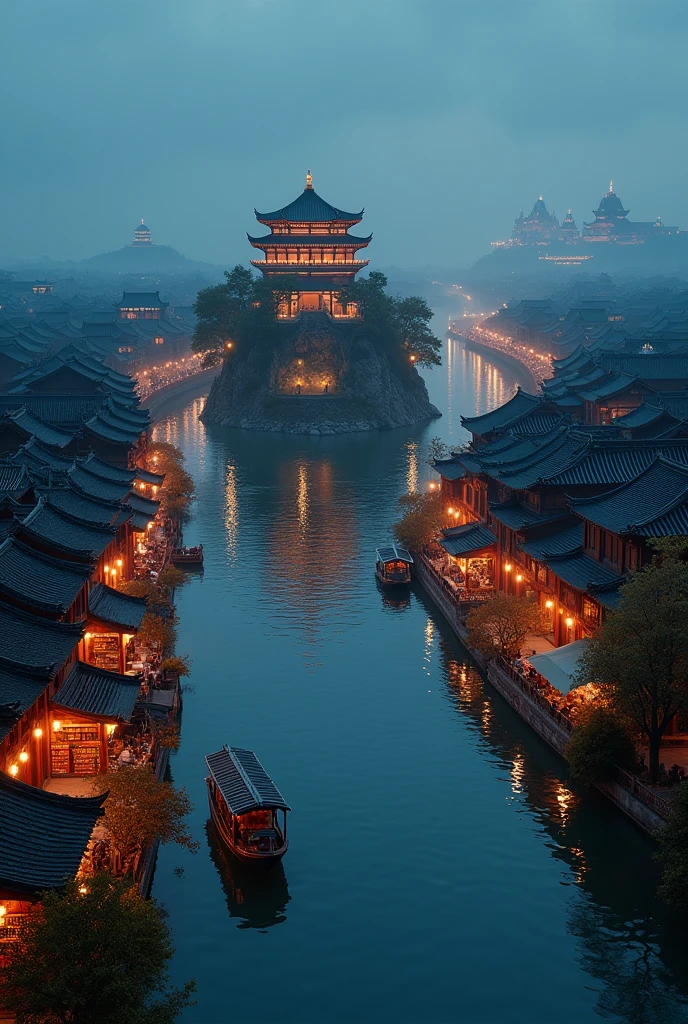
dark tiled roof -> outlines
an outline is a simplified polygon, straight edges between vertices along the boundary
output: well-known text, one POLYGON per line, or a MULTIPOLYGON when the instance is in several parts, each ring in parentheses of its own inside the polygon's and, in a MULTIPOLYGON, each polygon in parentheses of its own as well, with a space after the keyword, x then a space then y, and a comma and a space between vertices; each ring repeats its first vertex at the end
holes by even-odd
POLYGON ((137 631, 146 611, 146 599, 132 597, 116 590, 102 583, 97 583, 91 587, 89 595, 89 612, 93 617, 110 624, 116 625, 126 631, 137 631))
POLYGON ((55 622, 15 609, 0 600, 0 658, 35 668, 58 668, 65 662, 81 638, 83 631, 83 624, 55 622))
POLYGON ((620 576, 597 561, 583 553, 579 548, 576 552, 560 556, 551 556, 544 560, 546 564, 555 575, 578 590, 585 591, 592 586, 621 584, 625 578, 620 576))
POLYGON ((97 415, 84 423, 85 429, 100 439, 130 446, 137 440, 139 434, 132 430, 123 431, 115 428, 103 421, 101 417, 97 415))
POLYGON ((550 410, 542 411, 534 410, 523 417, 514 423, 511 428, 516 435, 544 435, 555 429, 561 423, 563 418, 561 412, 550 410))
POLYGON ((291 810, 289 806, 253 752, 239 748, 228 748, 226 746, 216 753, 207 755, 205 759, 210 773, 232 814, 239 815, 263 808, 291 810))
POLYGON ((538 561, 546 561, 548 557, 571 553, 582 546, 584 530, 583 523, 566 527, 558 532, 545 537, 527 540, 520 545, 521 549, 527 554, 538 561))
POLYGON ((663 407, 648 403, 641 404, 641 405, 615 420, 615 423, 622 428, 632 428, 647 425, 662 417, 667 415, 666 411, 663 407))
POLYGON ((545 481, 550 482, 552 476, 563 469, 577 454, 583 446, 580 440, 563 435, 556 443, 544 451, 535 453, 531 459, 518 465, 505 467, 500 472, 493 474, 510 487, 516 490, 526 489, 545 481))
POLYGON ((52 505, 83 521, 102 526, 116 525, 122 511, 121 507, 115 503, 98 501, 80 494, 70 487, 48 487, 43 493, 52 505))
POLYGON ((29 409, 43 420, 54 425, 77 428, 87 419, 93 416, 106 400, 106 395, 58 396, 26 395, 22 396, 0 395, 0 411, 24 406, 29 409))
POLYGON ((116 502, 124 500, 129 492, 131 486, 127 483, 119 483, 106 480, 100 476, 88 471, 85 467, 77 465, 68 472, 72 483, 78 490, 98 500, 116 502))
POLYGON ((159 509, 160 503, 151 499, 146 498, 132 492, 127 499, 127 505, 136 511, 148 516, 149 519, 153 519, 159 509))
POLYGON ((510 501, 502 503, 490 503, 489 510, 491 517, 511 529, 517 531, 524 527, 541 522, 541 517, 538 512, 519 503, 510 501))
POLYGON ((582 449, 579 455, 571 461, 569 465, 548 479, 548 484, 568 487, 593 484, 602 485, 620 484, 635 478, 647 468, 658 454, 683 465, 688 465, 688 439, 679 439, 664 441, 654 439, 650 441, 609 442, 605 445, 593 444, 586 449, 582 449))
POLYGON ((312 189, 305 189, 295 200, 284 207, 269 213, 261 213, 254 210, 257 221, 268 222, 283 220, 295 222, 326 222, 341 220, 355 223, 361 220, 363 216, 363 210, 357 213, 346 212, 332 206, 324 200, 312 189))
POLYGON ((688 466, 674 463, 662 457, 658 457, 636 478, 603 495, 570 501, 571 508, 581 517, 617 534, 635 534, 660 536, 658 523, 674 512, 673 523, 678 526, 688 519, 688 466))
POLYGON ((63 614, 68 611, 91 573, 90 566, 82 566, 41 553, 12 537, 7 537, 0 545, 0 592, 6 600, 17 600, 41 610, 63 614))
POLYGON ((74 440, 74 432, 61 430, 51 425, 37 416, 30 410, 25 407, 21 407, 15 411, 10 411, 7 415, 14 423, 29 435, 35 436, 44 444, 59 448, 64 448, 74 440))
POLYGON ((450 459, 434 460, 433 467, 438 474, 445 480, 452 481, 463 478, 466 472, 466 467, 459 462, 456 458, 448 458, 450 459))
POLYGON ((0 495, 10 495, 15 497, 19 496, 29 490, 32 485, 31 480, 28 474, 25 466, 6 461, 0 461, 0 495))
POLYGON ((485 435, 494 430, 504 429, 514 421, 540 404, 543 400, 524 391, 519 387, 513 397, 503 405, 485 414, 474 417, 461 417, 463 427, 477 435, 485 435))
POLYGON ((73 464, 73 459, 59 454, 42 444, 36 437, 32 437, 11 456, 13 462, 27 466, 32 470, 43 471, 47 469, 52 470, 66 474, 73 464))
POLYGON ((21 532, 55 546, 59 549, 84 557, 95 559, 101 555, 116 536, 116 530, 112 527, 97 527, 71 515, 41 498, 38 504, 22 522, 21 532))
POLYGON ((102 460, 92 452, 88 457, 80 462, 81 466, 90 473, 109 481, 130 485, 138 475, 138 471, 116 467, 107 462, 102 460))
POLYGON ((590 402, 594 402, 598 399, 615 395, 629 388, 634 384, 639 383, 637 378, 624 374, 614 374, 612 377, 597 384, 590 387, 586 387, 579 392, 583 399, 590 402))
POLYGON ((462 557, 471 553, 496 544, 498 539, 483 523, 470 523, 462 526, 447 529, 443 531, 443 537, 439 542, 446 552, 455 557, 462 557))
POLYGON ((597 358, 602 367, 632 376, 642 380, 662 379, 679 381, 684 380, 688 381, 688 354, 655 352, 646 353, 606 352, 602 351, 597 358))
POLYGON ((17 894, 34 894, 40 891, 61 888, 66 879, 76 875, 96 822, 103 813, 102 806, 105 796, 75 798, 49 792, 25 784, 0 773, 0 889, 17 894))
POLYGON ((139 678, 107 671, 79 661, 73 667, 64 683, 52 700, 54 704, 95 717, 112 720, 130 721, 140 688, 139 678))
POLYGON ((22 715, 30 708, 47 687, 51 676, 47 671, 33 672, 25 666, 2 660, 0 664, 0 742, 2 742, 22 715))
POLYGON ((157 474, 137 466, 135 472, 135 476, 136 480, 160 487, 164 481, 164 474, 157 474))

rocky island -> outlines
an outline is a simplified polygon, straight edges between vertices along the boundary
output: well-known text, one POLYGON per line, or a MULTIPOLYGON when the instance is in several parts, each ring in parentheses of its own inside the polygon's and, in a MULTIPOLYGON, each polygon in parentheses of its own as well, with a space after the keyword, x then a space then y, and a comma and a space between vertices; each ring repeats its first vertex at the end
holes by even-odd
POLYGON ((441 342, 430 333, 431 310, 421 297, 394 298, 385 293, 386 277, 375 272, 356 282, 355 277, 369 262, 354 257, 373 238, 350 235, 349 228, 361 220, 364 212, 348 213, 329 205, 314 191, 309 171, 303 193, 288 206, 270 213, 256 213, 257 220, 270 228, 270 234, 260 237, 248 236, 251 244, 265 253, 265 259, 251 261, 263 276, 257 278, 241 265, 226 273, 226 283, 199 291, 196 307, 198 321, 194 341, 194 350, 204 353, 207 366, 222 360, 222 370, 214 382, 203 413, 205 422, 248 429, 323 434, 409 426, 441 415, 431 403, 418 367, 438 365, 441 342))

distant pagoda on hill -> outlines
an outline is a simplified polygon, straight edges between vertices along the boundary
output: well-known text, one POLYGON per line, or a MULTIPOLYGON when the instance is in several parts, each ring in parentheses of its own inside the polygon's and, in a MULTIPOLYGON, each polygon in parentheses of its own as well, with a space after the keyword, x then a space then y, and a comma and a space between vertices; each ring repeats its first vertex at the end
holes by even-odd
POLYGON ((291 293, 290 301, 281 303, 277 313, 280 319, 292 319, 304 312, 323 312, 336 319, 354 319, 359 315, 356 303, 348 303, 345 309, 338 298, 340 290, 353 282, 356 275, 370 261, 356 259, 357 251, 368 246, 373 236, 360 237, 349 234, 349 228, 362 220, 364 211, 353 213, 338 209, 321 198, 313 188, 312 175, 308 170, 304 191, 287 206, 269 213, 254 212, 258 222, 270 228, 270 234, 261 237, 248 235, 249 241, 254 248, 263 250, 266 259, 250 261, 267 278, 299 278, 299 289, 291 293))
POLYGON ((132 247, 149 247, 153 245, 152 240, 152 234, 151 232, 142 219, 140 223, 136 228, 134 232, 134 239, 132 243, 132 247))

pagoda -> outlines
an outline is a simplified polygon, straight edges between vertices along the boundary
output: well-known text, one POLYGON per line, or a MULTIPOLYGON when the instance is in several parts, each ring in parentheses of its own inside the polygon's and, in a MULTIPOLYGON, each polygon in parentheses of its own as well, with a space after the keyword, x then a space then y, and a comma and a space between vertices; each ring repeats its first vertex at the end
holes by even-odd
POLYGON ((314 191, 310 169, 303 192, 287 206, 269 213, 254 211, 257 221, 270 229, 270 234, 258 237, 247 235, 251 246, 264 251, 265 259, 251 261, 265 277, 274 278, 277 288, 280 280, 298 278, 298 290, 291 291, 290 300, 280 303, 277 316, 281 319, 294 319, 304 312, 322 312, 335 319, 356 319, 359 315, 357 303, 348 303, 344 307, 340 300, 340 290, 352 283, 356 275, 369 261, 355 259, 357 251, 368 246, 373 236, 362 237, 349 234, 349 228, 361 221, 364 212, 346 212, 332 206, 314 191))
POLYGON ((577 244, 580 237, 580 233, 573 217, 571 209, 568 209, 567 215, 562 222, 559 232, 559 240, 567 244, 577 244))
POLYGON ((141 247, 145 246, 148 247, 152 246, 152 237, 151 230, 147 227, 142 218, 140 224, 136 226, 134 233, 134 239, 131 246, 141 247))
POLYGON ((541 194, 533 205, 530 215, 525 218, 521 210, 512 230, 512 242, 524 245, 549 243, 556 235, 560 226, 554 212, 550 214, 541 194))

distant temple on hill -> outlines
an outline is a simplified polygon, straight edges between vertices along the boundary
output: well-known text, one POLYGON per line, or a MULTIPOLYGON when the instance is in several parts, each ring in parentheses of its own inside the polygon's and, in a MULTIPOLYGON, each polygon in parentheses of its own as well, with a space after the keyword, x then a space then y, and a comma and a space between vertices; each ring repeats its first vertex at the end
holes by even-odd
POLYGON ((152 240, 152 234, 151 232, 142 219, 140 223, 136 228, 134 232, 134 239, 131 246, 142 247, 148 247, 153 245, 152 240))
POLYGON ((299 288, 291 293, 290 301, 281 303, 277 315, 283 319, 292 319, 304 312, 323 312, 336 319, 353 319, 359 315, 356 303, 348 303, 345 309, 339 299, 339 290, 353 282, 356 275, 369 261, 355 259, 357 251, 368 246, 373 236, 362 237, 349 234, 349 228, 361 221, 364 212, 346 212, 334 207, 321 198, 313 189, 312 176, 308 170, 304 191, 294 201, 282 208, 268 213, 254 212, 258 222, 270 228, 270 234, 258 237, 247 235, 253 248, 262 249, 266 259, 250 261, 267 277, 274 278, 299 278, 299 288))
POLYGON ((612 243, 622 245, 642 244, 653 239, 684 234, 678 227, 664 225, 659 217, 652 222, 628 221, 629 210, 624 208, 610 181, 608 191, 602 198, 597 208, 593 211, 595 220, 591 222, 584 222, 582 233, 578 228, 570 210, 560 225, 553 211, 549 212, 541 194, 527 217, 522 210, 515 222, 509 241, 493 243, 497 247, 520 245, 548 246, 558 243, 573 245, 592 243, 612 243))

